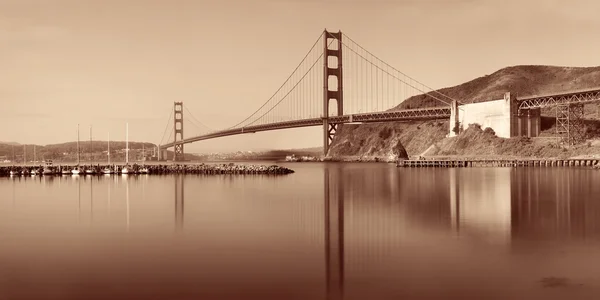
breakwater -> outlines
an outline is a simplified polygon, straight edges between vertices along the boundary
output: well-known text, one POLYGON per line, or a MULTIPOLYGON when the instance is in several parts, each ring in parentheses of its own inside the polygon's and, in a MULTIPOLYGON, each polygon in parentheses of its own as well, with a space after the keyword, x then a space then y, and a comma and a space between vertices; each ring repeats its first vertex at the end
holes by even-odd
POLYGON ((125 165, 82 165, 78 167, 74 165, 40 166, 6 166, 0 167, 0 176, 49 175, 87 175, 134 174, 202 174, 207 175, 234 174, 245 175, 243 174, 284 175, 294 173, 291 169, 275 165, 268 166, 262 165, 238 165, 231 163, 229 164, 198 164, 142 165, 135 164, 127 167, 125 172, 125 165), (77 173, 72 171, 77 169, 77 173))
POLYGON ((449 160, 431 160, 427 159, 423 160, 401 160, 397 162, 397 167, 437 168, 449 168, 472 167, 581 167, 588 166, 586 167, 599 166, 600 164, 600 159, 596 158, 597 159, 471 159, 449 160))

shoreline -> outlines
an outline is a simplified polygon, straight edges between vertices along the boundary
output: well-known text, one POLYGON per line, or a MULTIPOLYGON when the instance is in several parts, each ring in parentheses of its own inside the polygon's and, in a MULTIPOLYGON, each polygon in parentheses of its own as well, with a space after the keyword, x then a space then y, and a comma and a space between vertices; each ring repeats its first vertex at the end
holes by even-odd
POLYGON ((401 159, 381 157, 360 157, 354 156, 334 157, 318 158, 314 160, 281 160, 276 162, 295 163, 307 163, 330 162, 366 163, 397 163, 404 160, 413 161, 417 160, 432 161, 458 161, 471 160, 475 161, 490 160, 521 160, 525 161, 530 160, 586 160, 593 159, 600 160, 600 155, 588 155, 566 156, 549 157, 537 156, 515 156, 493 155, 477 155, 457 156, 411 156, 407 159, 401 159))

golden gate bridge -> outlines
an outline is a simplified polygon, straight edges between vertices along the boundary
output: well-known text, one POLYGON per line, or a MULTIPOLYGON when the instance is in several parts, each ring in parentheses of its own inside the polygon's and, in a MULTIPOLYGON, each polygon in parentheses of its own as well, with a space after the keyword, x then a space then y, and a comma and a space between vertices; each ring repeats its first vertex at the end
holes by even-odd
MULTIPOLYGON (((206 125, 197 118, 180 102, 175 102, 159 145, 159 159, 166 158, 167 149, 174 148, 173 161, 183 161, 185 144, 239 134, 304 127, 323 126, 323 150, 326 155, 340 124, 443 119, 459 120, 450 116, 459 113, 460 104, 469 103, 471 99, 454 99, 393 67, 342 32, 325 31, 321 33, 312 46, 289 76, 264 103, 244 119, 227 128, 216 130, 206 125), (421 108, 408 109, 399 108, 401 102, 418 95, 421 108), (184 137, 184 112, 191 118, 186 118, 185 127, 193 130, 193 134, 184 137), (167 138, 166 132, 171 132, 167 138)), ((580 142, 583 123, 583 104, 600 101, 600 89, 583 91, 566 92, 558 95, 531 96, 516 100, 514 119, 538 115, 541 108, 552 107, 556 109, 557 134, 563 136, 570 143, 580 142)), ((526 134, 519 130, 519 135, 526 134)))

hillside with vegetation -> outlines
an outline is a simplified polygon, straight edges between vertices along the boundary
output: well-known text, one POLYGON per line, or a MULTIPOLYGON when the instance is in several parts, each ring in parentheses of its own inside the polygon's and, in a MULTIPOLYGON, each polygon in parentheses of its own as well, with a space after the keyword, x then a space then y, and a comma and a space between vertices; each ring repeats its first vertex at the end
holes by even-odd
MULTIPOLYGON (((568 67, 523 65, 524 66, 514 66, 501 69, 489 75, 486 75, 456 86, 439 89, 438 92, 464 103, 482 102, 502 99, 505 92, 509 92, 518 97, 553 94, 560 93, 565 91, 582 90, 600 88, 600 67, 568 67)), ((401 109, 439 106, 444 104, 425 93, 411 97, 392 109, 401 109)))
MULTIPOLYGON (((29 144, 25 145, 13 143, 0 143, 0 162, 11 161, 22 162, 24 155, 27 161, 34 161, 34 149, 36 161, 53 160, 58 162, 65 161, 76 161, 77 157, 77 142, 69 142, 65 143, 46 145, 37 145, 29 144)), ((104 161, 107 157, 107 141, 80 142, 80 157, 82 161, 89 161, 90 159, 104 161)), ((130 156, 131 159, 141 159, 144 154, 151 156, 156 145, 151 143, 133 142, 129 142, 130 156)), ((110 141, 111 160, 116 161, 125 161, 125 156, 126 142, 122 141, 110 141)))
MULTIPOLYGON (((543 110, 542 127, 542 138, 533 139, 523 138, 502 139, 489 132, 485 133, 476 127, 464 132, 460 138, 445 138, 449 130, 448 121, 419 121, 364 124, 346 124, 340 127, 334 139, 328 155, 329 159, 372 160, 390 160, 394 155, 393 149, 399 140, 411 157, 435 155, 470 155, 479 156, 492 155, 523 156, 541 156, 548 157, 586 155, 600 155, 600 145, 596 140, 600 135, 600 124, 597 104, 588 104, 586 108, 586 134, 589 141, 584 144, 567 150, 557 147, 553 135, 555 122, 552 110, 543 110)), ((594 89, 600 87, 600 67, 579 68, 575 67, 533 66, 515 66, 508 67, 459 85, 438 90, 439 92, 464 103, 479 102, 502 99, 505 92, 509 92, 518 97, 560 93, 565 91, 594 89)), ((445 105, 428 95, 422 94, 407 99, 391 110, 440 106, 445 105)))

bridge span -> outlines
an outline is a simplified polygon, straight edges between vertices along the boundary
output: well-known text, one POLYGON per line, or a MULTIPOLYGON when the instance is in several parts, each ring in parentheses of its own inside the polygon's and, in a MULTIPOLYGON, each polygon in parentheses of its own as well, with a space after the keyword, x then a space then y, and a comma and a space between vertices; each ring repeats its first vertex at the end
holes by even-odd
MULTIPOLYGON (((449 119, 451 112, 451 108, 449 107, 436 107, 417 109, 412 109, 393 111, 333 116, 329 118, 329 122, 337 124, 352 123, 388 122, 395 121, 422 120, 449 119)), ((317 126, 322 126, 325 121, 324 118, 312 118, 310 119, 304 119, 280 122, 236 128, 227 129, 185 139, 179 141, 178 144, 185 144, 205 140, 228 136, 266 131, 295 128, 317 126)), ((177 143, 173 142, 167 144, 161 145, 161 149, 172 148, 177 143)))
POLYGON ((450 119, 449 136, 454 136, 470 124, 477 123, 483 127, 490 127, 501 137, 527 136, 532 137, 539 135, 541 123, 541 109, 551 107, 556 111, 556 135, 563 143, 574 144, 583 142, 585 134, 583 121, 584 115, 583 105, 600 101, 600 89, 563 92, 559 94, 516 98, 508 92, 503 99, 478 103, 464 103, 433 89, 389 65, 341 32, 330 32, 325 29, 293 72, 266 102, 241 122, 222 130, 214 130, 204 125, 189 112, 191 118, 186 119, 186 133, 189 128, 199 130, 184 137, 183 102, 175 102, 171 123, 171 116, 159 145, 159 159, 165 158, 167 148, 174 148, 173 161, 183 160, 185 144, 228 136, 259 132, 303 127, 322 126, 324 155, 327 154, 339 124, 444 119, 450 119), (389 110, 413 96, 418 96, 421 100, 440 104, 436 106, 415 109, 389 110), (173 126, 170 136, 165 140, 169 126, 173 126), (316 47, 321 40, 323 47, 316 47))
POLYGON ((324 154, 327 153, 339 124, 417 120, 448 119, 451 114, 451 103, 461 103, 435 90, 391 66, 342 33, 324 30, 294 71, 267 101, 247 118, 225 130, 212 130, 194 118, 197 122, 186 123, 186 129, 191 125, 201 130, 184 139, 183 134, 184 124, 182 102, 176 102, 173 114, 174 139, 169 138, 163 143, 169 122, 159 146, 159 155, 163 156, 164 151, 169 148, 174 148, 174 161, 183 160, 184 145, 189 143, 239 134, 303 127, 322 126, 324 154), (389 110, 412 96, 424 94, 428 100, 433 100, 440 104, 434 107, 399 110, 389 110), (320 41, 323 47, 317 47, 320 41))

